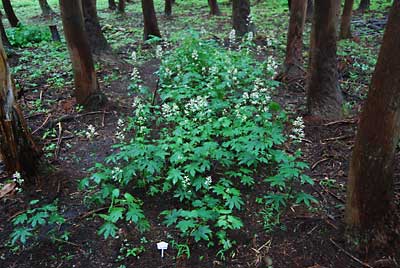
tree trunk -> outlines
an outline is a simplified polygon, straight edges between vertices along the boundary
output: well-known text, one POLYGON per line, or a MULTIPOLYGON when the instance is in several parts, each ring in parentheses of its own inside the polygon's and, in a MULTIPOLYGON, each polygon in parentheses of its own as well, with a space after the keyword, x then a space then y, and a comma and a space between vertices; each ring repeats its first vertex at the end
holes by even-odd
POLYGON ((303 44, 303 33, 306 16, 307 0, 293 0, 293 3, 291 3, 290 19, 288 33, 287 38, 286 55, 283 74, 281 80, 286 82, 290 82, 298 79, 304 76, 303 65, 303 58, 302 54, 303 44))
POLYGON ((102 54, 102 53, 111 51, 111 48, 102 32, 100 24, 97 15, 96 0, 82 0, 82 4, 85 23, 85 29, 86 33, 92 53, 98 55, 102 54))
POLYGON ((118 3, 118 12, 122 14, 126 13, 125 12, 125 7, 126 5, 125 0, 119 0, 118 3))
POLYGON ((150 39, 152 35, 153 36, 161 37, 161 34, 159 30, 155 11, 154 4, 153 0, 142 0, 142 8, 144 20, 144 40, 150 39))
POLYGON ((36 167, 38 163, 39 151, 36 147, 25 121, 23 113, 22 113, 16 100, 16 92, 7 59, 2 42, 0 42, 0 154, 2 155, 7 171, 11 174, 17 171, 26 175, 25 182, 30 184, 34 184, 34 181, 29 180, 36 172, 36 167))
POLYGON ((42 15, 45 16, 49 16, 55 14, 54 12, 49 5, 47 1, 48 0, 39 0, 39 4, 42 11, 42 15))
POLYGON ((69 51, 74 73, 75 91, 75 96, 79 104, 92 108, 100 105, 104 103, 104 96, 100 92, 97 80, 92 56, 84 27, 83 13, 82 9, 81 0, 59 0, 65 37, 69 51))
POLYGON ((247 33, 251 31, 251 27, 249 19, 250 19, 250 4, 249 0, 233 0, 232 5, 232 15, 233 27, 236 32, 236 35, 240 37, 244 36, 247 33))
POLYGON ((363 12, 368 9, 370 8, 370 0, 361 0, 360 3, 359 7, 358 9, 363 12))
POLYGON ((378 59, 372 79, 367 99, 362 111, 349 171, 348 185, 345 220, 350 227, 361 230, 365 230, 378 225, 389 211, 391 201, 393 197, 393 166, 396 147, 398 143, 400 131, 400 55, 392 52, 398 51, 400 44, 400 0, 395 0, 390 13, 378 59))
POLYGON ((351 30, 351 24, 352 12, 354 1, 355 0, 345 0, 345 2, 342 16, 340 28, 340 33, 339 38, 342 39, 349 39, 352 37, 351 30))
POLYGON ((115 10, 116 9, 116 5, 115 0, 108 0, 109 5, 109 9, 111 10, 115 10))
POLYGON ((57 25, 49 25, 50 33, 51 31, 52 40, 56 42, 61 42, 61 40, 57 27, 57 25))
POLYGON ((307 92, 307 104, 308 112, 314 116, 326 119, 336 119, 341 117, 342 113, 342 95, 339 86, 337 64, 337 57, 336 52, 337 48, 336 41, 337 37, 336 30, 336 25, 340 4, 340 0, 320 0, 315 2, 314 14, 311 38, 311 46, 310 61, 308 73, 309 78, 307 92))
POLYGON ((13 27, 17 27, 19 23, 19 21, 15 14, 14 10, 11 4, 10 0, 2 0, 3 7, 7 17, 9 21, 11 26, 13 27))
POLYGON ((314 1, 312 0, 308 0, 307 7, 307 20, 310 19, 312 19, 314 7, 314 1))
POLYGON ((167 16, 171 16, 172 12, 172 0, 165 0, 165 5, 164 14, 167 16))
POLYGON ((208 2, 210 9, 210 15, 217 15, 217 16, 221 15, 221 14, 218 4, 217 0, 208 0, 208 2))
POLYGON ((11 45, 7 36, 3 22, 2 21, 3 15, 0 11, 0 31, 2 42, 6 48, 7 47, 10 48, 11 46, 11 45))

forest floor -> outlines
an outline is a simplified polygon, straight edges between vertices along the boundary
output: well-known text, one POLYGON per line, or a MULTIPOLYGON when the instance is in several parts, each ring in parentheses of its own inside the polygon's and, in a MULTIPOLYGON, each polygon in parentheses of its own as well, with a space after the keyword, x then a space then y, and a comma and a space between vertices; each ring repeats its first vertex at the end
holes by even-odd
MULTIPOLYGON (((281 227, 266 233, 257 213, 261 208, 252 197, 266 190, 255 187, 244 196, 245 208, 241 216, 245 224, 235 238, 237 243, 230 257, 220 260, 215 249, 192 243, 190 258, 178 257, 176 248, 169 248, 162 259, 155 245, 161 240, 179 239, 179 234, 174 228, 163 225, 159 215, 166 208, 180 207, 176 201, 165 200, 160 196, 149 197, 142 193, 143 209, 150 223, 150 231, 143 233, 122 227, 118 231, 118 238, 105 239, 97 233, 102 220, 95 214, 102 212, 102 207, 87 207, 84 202, 87 192, 78 190, 78 184, 81 179, 90 175, 89 169, 112 153, 118 119, 133 115, 132 104, 135 97, 129 90, 133 68, 138 68, 144 86, 153 91, 157 88, 157 76, 160 60, 155 57, 155 46, 141 42, 142 27, 139 3, 129 4, 126 16, 120 16, 106 9, 106 1, 99 1, 101 22, 118 58, 125 60, 126 65, 99 60, 96 65, 101 88, 110 100, 106 106, 96 111, 86 111, 77 106, 73 97, 73 82, 65 44, 44 43, 27 45, 13 50, 10 59, 17 85, 23 92, 20 101, 36 140, 43 147, 43 170, 38 178, 42 183, 38 189, 11 193, 0 199, 0 268, 49 267, 180 267, 278 267, 306 267, 311 268, 334 267, 400 267, 400 162, 396 160, 395 179, 395 207, 382 232, 367 248, 362 242, 347 237, 343 220, 349 159, 353 147, 359 112, 366 95, 381 41, 388 5, 376 6, 375 10, 353 16, 354 39, 340 42, 338 49, 341 86, 345 99, 343 120, 332 122, 322 122, 306 116, 304 80, 291 89, 282 83, 272 97, 294 116, 305 116, 305 137, 301 147, 303 159, 311 168, 306 172, 316 184, 305 189, 320 201, 313 212, 300 207, 290 207, 281 217, 281 227), (22 247, 10 246, 9 237, 13 227, 10 220, 29 209, 29 200, 39 199, 44 203, 57 201, 67 222, 61 227, 69 233, 69 240, 51 240, 46 234, 46 226, 41 230, 37 241, 22 247), (142 248, 137 256, 120 256, 123 247, 142 248), (132 62, 131 53, 137 51, 137 62, 132 62), (132 244, 125 246, 124 238, 132 244)), ((199 30, 203 27, 220 39, 226 39, 230 31, 229 7, 221 1, 223 16, 212 18, 208 16, 206 2, 199 4, 194 0, 183 3, 177 0, 171 19, 159 14, 159 23, 164 35, 173 38, 189 28, 199 30)), ((283 61, 288 16, 284 1, 272 4, 266 1, 253 7, 258 32, 257 41, 265 45, 265 55, 273 55, 278 63, 283 61)), ((43 18, 31 14, 24 23, 29 24, 47 24, 55 22, 59 25, 59 16, 43 18)), ((22 3, 16 6, 17 14, 28 14, 38 9, 22 3)), ((307 22, 304 57, 307 58, 310 22, 307 22)), ((161 10, 162 1, 156 1, 157 10, 161 10)), ((0 184, 10 178, 3 174, 0 184)))

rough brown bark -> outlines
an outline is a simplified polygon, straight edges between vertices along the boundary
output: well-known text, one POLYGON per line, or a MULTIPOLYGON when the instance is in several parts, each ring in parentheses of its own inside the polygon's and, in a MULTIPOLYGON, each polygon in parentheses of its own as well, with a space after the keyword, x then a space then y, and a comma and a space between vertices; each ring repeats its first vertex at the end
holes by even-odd
POLYGON ((153 36, 161 37, 161 34, 159 30, 155 11, 154 4, 153 0, 143 0, 141 1, 142 5, 142 8, 144 20, 144 41, 150 39, 152 35, 153 36))
POLYGON ((39 151, 35 145, 22 113, 16 100, 16 93, 13 81, 2 42, 0 42, 0 154, 2 155, 7 171, 11 174, 18 171, 26 175, 25 182, 33 184, 33 181, 30 181, 31 176, 36 173, 36 167, 38 163, 39 151))
POLYGON ((111 10, 115 10, 116 9, 116 5, 115 0, 108 0, 109 5, 109 9, 111 10))
POLYGON ((370 0, 361 0, 359 6, 359 8, 357 8, 361 11, 364 11, 368 9, 369 9, 370 5, 370 0))
POLYGON ((361 230, 366 230, 379 224, 388 212, 393 195, 393 164, 396 147, 398 143, 400 131, 400 54, 393 52, 398 50, 400 46, 400 0, 395 0, 391 9, 375 71, 373 75, 367 99, 362 111, 350 166, 345 221, 351 227, 361 230))
POLYGON ((172 12, 172 0, 165 0, 165 5, 164 14, 167 16, 171 16, 172 12))
POLYGON ((236 35, 240 37, 251 31, 251 26, 249 22, 250 10, 250 4, 249 0, 233 0, 232 3, 232 17, 233 27, 236 32, 236 35))
POLYGON ((42 15, 45 16, 49 16, 54 14, 54 12, 49 5, 47 1, 48 0, 39 0, 39 4, 42 11, 42 15))
POLYGON ((337 48, 336 41, 337 37, 336 30, 336 25, 340 4, 340 0, 317 0, 315 3, 313 23, 311 37, 311 46, 310 61, 308 73, 307 100, 307 104, 308 112, 314 116, 326 119, 336 119, 341 117, 342 113, 342 95, 339 86, 337 64, 337 57, 336 52, 337 48))
POLYGON ((218 4, 217 0, 208 0, 208 2, 210 9, 210 15, 217 15, 217 16, 221 15, 221 14, 218 4))
POLYGON ((341 39, 348 39, 352 37, 351 30, 351 24, 352 12, 354 1, 355 0, 345 0, 344 8, 343 10, 340 28, 340 32, 339 37, 341 39))
POLYGON ((125 12, 125 7, 126 5, 125 0, 119 0, 118 3, 118 12, 122 14, 126 13, 125 12))
POLYGON ((13 27, 17 27, 19 23, 19 21, 15 14, 14 10, 11 4, 10 0, 2 0, 3 7, 10 24, 13 27))
POLYGON ((75 87, 75 96, 79 104, 92 108, 100 105, 105 101, 104 96, 100 92, 97 80, 92 56, 84 27, 83 13, 82 9, 81 0, 59 0, 65 37, 68 47, 73 68, 75 87))
POLYGON ((11 47, 11 45, 7 36, 3 22, 2 21, 3 15, 0 11, 0 32, 2 41, 5 47, 11 47))
POLYGON ((283 73, 280 80, 286 82, 290 82, 298 79, 304 76, 303 65, 303 58, 302 54, 303 42, 303 33, 306 16, 307 0, 293 0, 292 4, 291 2, 289 29, 288 30, 286 52, 286 56, 284 64, 283 73))
POLYGON ((86 32, 91 50, 92 53, 98 55, 102 54, 102 53, 111 51, 111 48, 102 32, 102 31, 97 14, 96 0, 82 0, 82 4, 85 23, 84 22, 86 32))

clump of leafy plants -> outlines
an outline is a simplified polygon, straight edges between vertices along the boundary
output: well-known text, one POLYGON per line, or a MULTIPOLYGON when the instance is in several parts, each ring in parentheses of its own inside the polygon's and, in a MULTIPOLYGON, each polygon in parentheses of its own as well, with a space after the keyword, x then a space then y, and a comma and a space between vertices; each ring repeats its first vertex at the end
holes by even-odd
POLYGON ((118 131, 122 141, 114 147, 119 150, 107 158, 104 164, 96 164, 92 177, 82 180, 81 186, 99 188, 92 198, 109 205, 108 213, 100 215, 105 221, 99 232, 105 236, 115 236, 118 222, 134 222, 140 230, 147 230, 149 225, 141 208, 141 201, 133 196, 134 189, 143 189, 150 195, 161 195, 167 198, 173 197, 181 202, 180 208, 172 208, 161 213, 167 226, 175 226, 186 240, 192 239, 196 242, 204 241, 207 246, 218 246, 220 258, 236 243, 229 235, 244 226, 240 216, 244 208, 243 192, 248 192, 255 188, 264 189, 262 196, 257 197, 258 202, 263 204, 264 210, 260 215, 270 229, 277 223, 286 206, 294 203, 310 205, 316 199, 298 189, 297 185, 314 182, 302 172, 308 165, 298 160, 300 153, 291 154, 282 149, 283 143, 299 138, 293 135, 287 138, 283 131, 288 122, 287 116, 277 103, 271 100, 270 93, 274 86, 273 82, 265 78, 271 77, 273 71, 267 63, 258 63, 251 55, 251 49, 244 46, 239 50, 227 49, 210 40, 204 40, 194 35, 184 39, 179 47, 163 57, 159 73, 159 87, 155 93, 137 97, 133 103, 134 111, 124 127, 126 135, 121 135, 120 125, 118 131))
POLYGON ((59 213, 59 209, 56 203, 47 204, 42 206, 37 206, 40 200, 32 200, 30 203, 31 208, 15 217, 12 221, 13 227, 13 231, 10 236, 10 241, 12 246, 17 245, 25 245, 28 241, 30 239, 34 240, 39 238, 41 233, 43 235, 43 230, 45 230, 46 235, 51 239, 59 239, 58 236, 64 239, 68 239, 68 235, 66 232, 61 235, 58 231, 59 227, 65 222, 65 218, 59 213))
POLYGON ((49 30, 45 27, 41 26, 27 25, 20 24, 16 27, 6 29, 6 32, 11 45, 18 47, 25 47, 33 45, 31 44, 39 43, 45 41, 51 41, 51 35, 49 30))

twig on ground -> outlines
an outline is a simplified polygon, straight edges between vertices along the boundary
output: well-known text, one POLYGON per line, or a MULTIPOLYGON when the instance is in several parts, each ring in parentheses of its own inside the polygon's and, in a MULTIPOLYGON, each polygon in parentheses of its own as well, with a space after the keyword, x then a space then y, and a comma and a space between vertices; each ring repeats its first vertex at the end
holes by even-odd
POLYGON ((353 124, 357 122, 357 120, 355 119, 343 119, 345 120, 341 120, 329 122, 323 125, 326 126, 330 126, 338 124, 353 124))
POLYGON ((58 138, 56 148, 54 154, 54 159, 57 160, 58 156, 59 153, 61 149, 61 145, 63 138, 62 136, 63 132, 62 124, 60 121, 58 124, 59 129, 58 136, 58 138))
POLYGON ((51 115, 50 113, 40 127, 33 131, 32 134, 32 135, 34 134, 44 127, 45 127, 51 116, 51 115))
POLYGON ((318 165, 331 159, 332 158, 324 158, 322 159, 321 159, 317 161, 313 164, 312 163, 311 170, 314 170, 318 165))
POLYGON ((360 264, 364 267, 373 268, 373 267, 357 258, 355 256, 351 254, 335 242, 331 239, 329 239, 332 244, 337 248, 344 253, 353 260, 360 264))
POLYGON ((320 143, 325 144, 326 142, 335 141, 342 140, 350 138, 353 138, 354 136, 354 134, 349 134, 351 135, 344 135, 336 137, 324 139, 323 142, 320 143))

